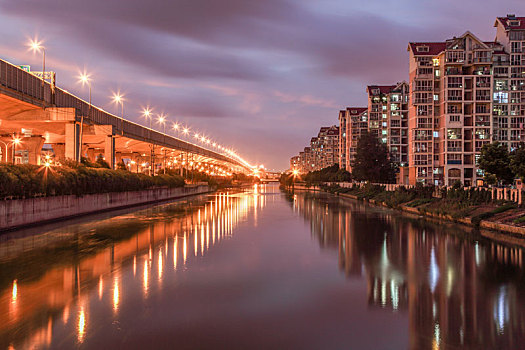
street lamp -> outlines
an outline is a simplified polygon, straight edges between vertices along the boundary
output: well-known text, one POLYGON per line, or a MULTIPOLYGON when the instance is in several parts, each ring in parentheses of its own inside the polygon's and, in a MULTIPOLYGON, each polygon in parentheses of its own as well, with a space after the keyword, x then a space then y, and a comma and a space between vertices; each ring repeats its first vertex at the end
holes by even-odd
POLYGON ((39 54, 42 50, 43 55, 42 84, 42 95, 43 107, 45 110, 45 95, 44 97, 45 92, 44 88, 45 84, 45 61, 46 55, 45 48, 42 44, 42 41, 38 41, 37 37, 34 39, 30 39, 28 45, 33 52, 34 53, 38 52, 39 54))
POLYGON ((123 111, 124 95, 120 93, 120 91, 118 91, 118 92, 113 94, 113 101, 118 107, 119 103, 121 107, 121 129, 122 127, 121 133, 123 136, 124 126, 123 111))
MULTIPOLYGON (((82 85, 82 86, 87 85, 89 89, 89 100, 88 115, 88 119, 91 118, 92 97, 91 88, 91 84, 90 75, 84 72, 80 74, 79 79, 79 80, 82 85)), ((82 113, 81 117, 80 134, 80 145, 78 155, 78 162, 81 162, 82 155, 83 135, 84 114, 82 113)))
MULTIPOLYGON (((155 143, 153 142, 152 131, 152 120, 153 118, 152 111, 148 105, 143 111, 143 115, 148 121, 149 119, 149 130, 151 143, 150 152, 150 162, 154 164, 155 153, 155 143)), ((154 176, 154 166, 152 169, 150 166, 149 172, 150 176, 154 176), (153 174, 152 172, 153 169, 153 174)))
POLYGON ((292 173, 293 178, 292 179, 292 192, 294 192, 294 190, 295 180, 299 173, 297 169, 294 169, 292 173))
MULTIPOLYGON (((166 121, 166 117, 164 114, 160 114, 157 119, 158 123, 162 125, 163 129, 163 134, 165 134, 166 121)), ((166 154, 166 149, 164 146, 163 168, 164 175, 166 172, 166 166, 165 162, 166 154)), ((165 143, 165 140, 164 141, 165 143)), ((162 152, 162 149, 161 150, 162 152)))
POLYGON ((16 147, 19 143, 20 145, 20 139, 16 137, 14 137, 12 142, 13 146, 12 159, 13 164, 15 164, 15 157, 16 147))

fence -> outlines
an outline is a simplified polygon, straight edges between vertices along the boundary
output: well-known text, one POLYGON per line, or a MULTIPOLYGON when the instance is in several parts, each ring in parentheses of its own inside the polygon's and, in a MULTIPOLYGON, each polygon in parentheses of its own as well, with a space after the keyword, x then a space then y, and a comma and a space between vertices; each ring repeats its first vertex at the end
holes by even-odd
MULTIPOLYGON (((487 191, 491 191, 491 197, 493 201, 500 200, 511 201, 521 205, 523 200, 523 190, 516 188, 486 188, 487 191)), ((392 184, 388 184, 372 183, 370 184, 384 187, 386 191, 392 192, 397 190, 398 188, 403 187, 409 189, 417 186, 412 185, 392 184)), ((327 182, 326 185, 337 185, 343 188, 348 188, 354 186, 364 187, 367 183, 339 182, 327 182)), ((444 189, 450 190, 453 186, 443 186, 441 187, 436 187, 433 196, 436 197, 441 197, 441 194, 444 189)), ((474 188, 478 189, 481 187, 464 187, 464 191, 469 191, 474 188)))

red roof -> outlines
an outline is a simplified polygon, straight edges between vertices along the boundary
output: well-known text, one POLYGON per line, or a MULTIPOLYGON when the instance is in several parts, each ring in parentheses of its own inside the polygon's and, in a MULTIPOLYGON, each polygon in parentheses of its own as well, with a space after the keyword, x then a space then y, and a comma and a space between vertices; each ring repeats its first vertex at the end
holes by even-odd
POLYGON ((347 109, 351 115, 357 115, 362 114, 362 113, 367 111, 369 109, 366 107, 348 107, 347 109))
POLYGON ((509 16, 505 17, 498 17, 495 25, 496 27, 498 22, 499 22, 504 26, 505 30, 525 30, 525 17, 513 17, 509 18, 509 16), (510 23, 514 21, 518 21, 520 25, 514 26, 510 26, 510 23))
POLYGON ((378 89, 380 90, 380 94, 388 94, 392 92, 397 86, 398 85, 371 85, 367 86, 367 92, 372 95, 372 91, 378 89))
POLYGON ((419 42, 417 43, 409 43, 409 48, 413 53, 414 55, 419 56, 435 56, 439 54, 444 51, 445 51, 446 47, 446 43, 444 42, 419 42), (419 51, 418 52, 417 47, 428 47, 428 51, 419 51))

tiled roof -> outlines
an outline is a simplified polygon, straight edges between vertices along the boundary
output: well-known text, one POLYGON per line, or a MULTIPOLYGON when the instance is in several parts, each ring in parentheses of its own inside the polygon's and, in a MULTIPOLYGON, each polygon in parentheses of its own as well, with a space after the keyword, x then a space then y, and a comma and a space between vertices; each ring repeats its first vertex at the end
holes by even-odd
POLYGON ((416 43, 409 43, 409 49, 412 50, 412 51, 414 55, 423 56, 435 56, 442 52, 446 49, 446 43, 444 42, 420 42, 416 43), (428 47, 428 51, 419 51, 418 52, 417 47, 428 47))
POLYGON ((367 86, 367 92, 372 95, 372 91, 378 89, 380 90, 380 94, 388 94, 392 92, 397 86, 398 85, 371 85, 367 86))
POLYGON ((506 17, 498 17, 496 21, 495 26, 496 27, 498 22, 499 22, 504 26, 505 30, 517 30, 515 29, 521 30, 525 30, 525 17, 515 17, 509 18, 508 16, 506 17), (513 21, 519 21, 519 25, 517 26, 510 26, 510 22, 512 22, 513 21))
POLYGON ((349 111, 350 115, 357 115, 361 114, 369 109, 366 107, 348 107, 347 110, 349 111))

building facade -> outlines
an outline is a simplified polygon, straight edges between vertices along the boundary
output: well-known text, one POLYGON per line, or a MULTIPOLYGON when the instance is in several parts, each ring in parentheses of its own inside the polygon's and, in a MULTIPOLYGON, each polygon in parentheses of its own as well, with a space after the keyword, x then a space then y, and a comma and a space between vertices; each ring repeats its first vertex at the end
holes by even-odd
POLYGON ((368 108, 364 107, 349 107, 345 110, 340 112, 340 128, 345 128, 345 138, 344 142, 340 142, 340 152, 344 154, 345 163, 340 165, 341 168, 351 172, 353 163, 354 162, 357 148, 357 144, 362 134, 368 131, 368 108))
POLYGON ((403 167, 408 166, 408 116, 409 86, 407 82, 402 82, 395 85, 371 85, 367 87, 368 101, 368 131, 378 137, 380 141, 386 144, 390 156, 390 160, 398 165, 403 167))
POLYGON ((334 125, 329 127, 321 127, 317 137, 313 137, 311 138, 309 147, 305 147, 303 152, 300 152, 298 156, 295 156, 290 159, 290 163, 291 169, 295 169, 302 173, 319 170, 333 165, 338 164, 340 156, 339 147, 339 137, 340 131, 338 126, 334 125))

